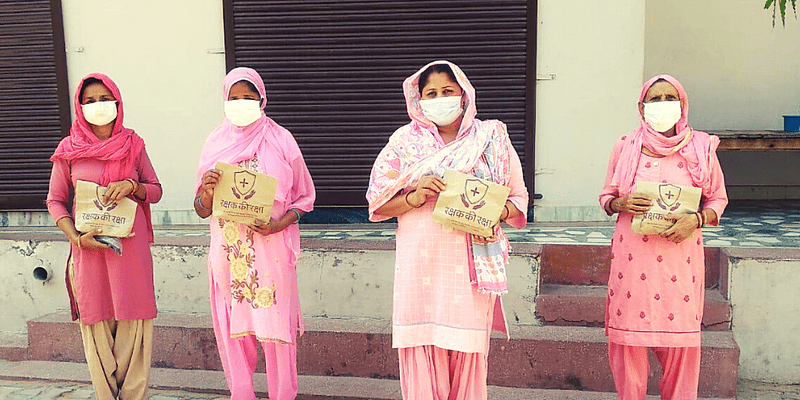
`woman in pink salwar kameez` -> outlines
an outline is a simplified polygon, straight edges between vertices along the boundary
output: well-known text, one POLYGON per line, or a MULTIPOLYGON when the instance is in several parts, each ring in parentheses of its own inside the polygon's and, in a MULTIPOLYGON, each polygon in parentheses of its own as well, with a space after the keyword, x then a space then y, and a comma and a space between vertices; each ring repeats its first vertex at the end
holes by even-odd
POLYGON ((681 84, 670 75, 659 75, 645 82, 639 98, 640 127, 619 139, 613 149, 606 179, 599 201, 609 215, 619 213, 612 242, 611 269, 606 307, 605 327, 609 342, 609 359, 619 399, 641 400, 645 398, 649 371, 648 348, 653 350, 663 369, 663 377, 659 385, 663 399, 697 399, 700 362, 701 324, 703 313, 705 265, 701 226, 706 224, 717 225, 728 201, 722 171, 716 154, 719 138, 692 129, 688 124, 688 98, 681 84), (659 235, 638 235, 631 230, 633 216, 646 212, 655 200, 636 193, 636 183, 646 181, 702 188, 702 197, 698 213, 673 216, 674 225, 659 235))
POLYGON ((123 104, 120 92, 115 83, 106 75, 95 73, 85 77, 78 85, 74 101, 76 116, 68 136, 62 140, 51 158, 53 164, 47 200, 48 211, 70 241, 70 254, 66 280, 71 302, 73 320, 79 318, 85 353, 96 395, 101 400, 117 399, 134 400, 145 399, 147 395, 152 344, 153 320, 156 316, 152 261, 150 247, 153 237, 149 204, 158 202, 162 194, 162 189, 145 149, 144 141, 134 131, 123 126, 123 104), (119 255, 95 238, 101 231, 77 232, 71 212, 67 208, 70 196, 78 180, 93 182, 108 187, 103 197, 110 201, 128 197, 138 202, 131 237, 121 239, 123 253, 119 255))
POLYGON ((235 68, 222 81, 226 119, 210 133, 202 150, 197 175, 197 190, 194 205, 197 214, 203 218, 210 216, 214 190, 221 172, 213 168, 217 162, 224 162, 276 177, 278 182, 270 221, 256 221, 251 226, 214 217, 210 219, 211 239, 208 262, 211 309, 218 348, 232 400, 254 400, 253 378, 257 357, 256 343, 260 343, 265 353, 269 397, 273 400, 293 400, 298 392, 296 361, 296 338, 304 332, 297 283, 296 265, 300 252, 298 221, 302 215, 312 210, 315 197, 314 185, 299 148, 291 133, 266 116, 263 111, 267 102, 265 86, 259 74, 251 68, 235 68))
POLYGON ((518 156, 512 146, 505 125, 498 120, 476 120, 475 90, 457 65, 444 61, 436 61, 427 65, 405 80, 403 87, 411 122, 395 131, 374 163, 367 195, 371 221, 379 221, 394 217, 398 218, 393 310, 393 347, 399 351, 401 384, 404 400, 431 399, 487 399, 487 368, 490 333, 493 328, 508 333, 500 295, 506 292, 505 267, 508 260, 509 243, 498 223, 493 239, 480 238, 439 225, 431 219, 438 192, 444 189, 443 172, 449 168, 511 187, 511 193, 501 213, 501 219, 516 227, 525 227, 528 197, 518 156))

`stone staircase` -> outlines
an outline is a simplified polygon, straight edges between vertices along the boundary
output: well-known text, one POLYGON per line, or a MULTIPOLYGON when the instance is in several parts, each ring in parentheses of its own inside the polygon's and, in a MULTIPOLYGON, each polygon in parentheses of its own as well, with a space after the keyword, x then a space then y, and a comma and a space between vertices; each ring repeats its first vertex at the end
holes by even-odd
MULTIPOLYGON (((583 329, 598 337, 603 336, 606 288, 609 271, 610 246, 545 245, 542 251, 540 262, 540 281, 539 292, 536 298, 536 316, 546 327, 550 327, 555 331, 572 332, 578 329, 583 329)), ((727 259, 721 260, 719 248, 706 248, 706 285, 704 313, 702 323, 702 351, 699 396, 704 397, 735 397, 739 355, 739 350, 731 330, 731 306, 727 298, 727 259)), ((599 359, 603 360, 589 367, 584 363, 568 373, 573 382, 579 382, 583 389, 597 391, 614 391, 607 359, 607 346, 604 340, 602 346, 591 347, 577 357, 585 361, 599 359), (598 373, 603 379, 595 379, 598 373)), ((652 376, 649 381, 648 394, 657 394, 661 368, 652 354, 650 360, 652 376)))
MULTIPOLYGON (((606 246, 578 245, 543 245, 535 256, 539 258, 541 281, 535 301, 537 317, 542 324, 535 326, 511 325, 511 339, 493 336, 489 358, 489 385, 510 388, 530 388, 590 392, 614 392, 614 387, 607 361, 607 342, 603 332, 605 293, 610 248, 606 246)), ((399 375, 397 353, 391 346, 391 326, 387 320, 306 318, 306 334, 298 340, 298 373, 308 376, 349 377, 397 380, 399 375)), ((727 266, 720 262, 719 249, 709 248, 706 255, 706 302, 703 325, 700 398, 731 398, 735 396, 739 351, 730 328, 730 303, 725 299, 727 266)), ((221 369, 210 318, 206 315, 189 315, 161 313, 155 321, 153 367, 169 369, 217 371, 221 369)), ((28 321, 27 343, 0 341, 0 358, 11 360, 28 360, 85 363, 78 326, 70 321, 69 313, 55 313, 28 321)), ((656 394, 660 368, 652 357, 649 394, 656 394)), ((263 360, 259 360, 259 371, 263 371, 263 360)))

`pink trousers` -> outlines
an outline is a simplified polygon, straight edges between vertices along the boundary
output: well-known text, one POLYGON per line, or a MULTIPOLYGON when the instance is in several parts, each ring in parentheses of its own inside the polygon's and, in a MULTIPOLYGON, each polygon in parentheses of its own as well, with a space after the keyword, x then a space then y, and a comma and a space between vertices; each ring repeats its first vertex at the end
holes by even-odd
POLYGON ((399 348, 400 381, 404 400, 487 400, 487 371, 488 363, 486 354, 480 353, 466 353, 444 349, 430 345, 407 348, 399 348))
MULTIPOLYGON (((663 376, 659 383, 662 400, 697 400, 700 366, 701 347, 654 347, 653 350, 663 370, 663 376)), ((609 358, 616 389, 620 400, 644 400, 646 395, 649 372, 648 347, 628 346, 609 342, 609 358)))
MULTIPOLYGON (((219 352, 227 383, 231 392, 231 400, 256 400, 253 386, 253 378, 257 362, 257 341, 254 335, 235 338, 230 338, 230 310, 221 294, 215 293, 216 285, 212 285, 211 308, 215 335, 219 352)), ((281 344, 269 342, 261 342, 265 357, 269 399, 274 400, 294 400, 298 392, 298 381, 296 363, 296 346, 292 344, 281 344)))

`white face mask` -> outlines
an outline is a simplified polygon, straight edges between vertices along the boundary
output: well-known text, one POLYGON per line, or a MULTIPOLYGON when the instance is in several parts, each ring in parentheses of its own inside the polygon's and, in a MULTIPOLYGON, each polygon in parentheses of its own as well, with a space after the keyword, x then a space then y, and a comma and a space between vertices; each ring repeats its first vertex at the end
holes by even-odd
POLYGON ((644 103, 644 107, 643 111, 645 120, 653 129, 659 132, 665 132, 672 128, 681 118, 681 105, 680 101, 663 101, 659 102, 644 103))
POLYGON ((446 126, 452 123, 462 114, 463 110, 461 104, 461 96, 449 96, 445 97, 439 97, 432 99, 420 100, 420 105, 425 116, 427 118, 438 126, 446 126))
POLYGON ((237 100, 224 101, 224 112, 226 117, 235 125, 241 127, 248 126, 260 118, 262 114, 260 107, 260 101, 256 100, 241 99, 237 100))
POLYGON ((81 105, 83 114, 86 121, 95 126, 103 126, 113 121, 117 116, 117 106, 115 101, 97 101, 97 102, 81 105))

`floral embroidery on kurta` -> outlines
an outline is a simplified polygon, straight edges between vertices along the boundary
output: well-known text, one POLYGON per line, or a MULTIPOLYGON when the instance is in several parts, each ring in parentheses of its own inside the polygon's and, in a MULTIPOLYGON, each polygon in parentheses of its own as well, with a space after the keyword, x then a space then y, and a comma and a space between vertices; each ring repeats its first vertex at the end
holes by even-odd
POLYGON ((224 242, 222 246, 224 251, 228 254, 227 258, 230 263, 231 281, 230 287, 232 298, 240 303, 245 301, 254 308, 269 308, 275 304, 275 293, 276 287, 274 281, 270 287, 261 286, 258 271, 253 266, 255 259, 255 254, 252 249, 254 242, 253 231, 248 229, 243 242, 241 239, 240 224, 220 219, 219 222, 224 242))

